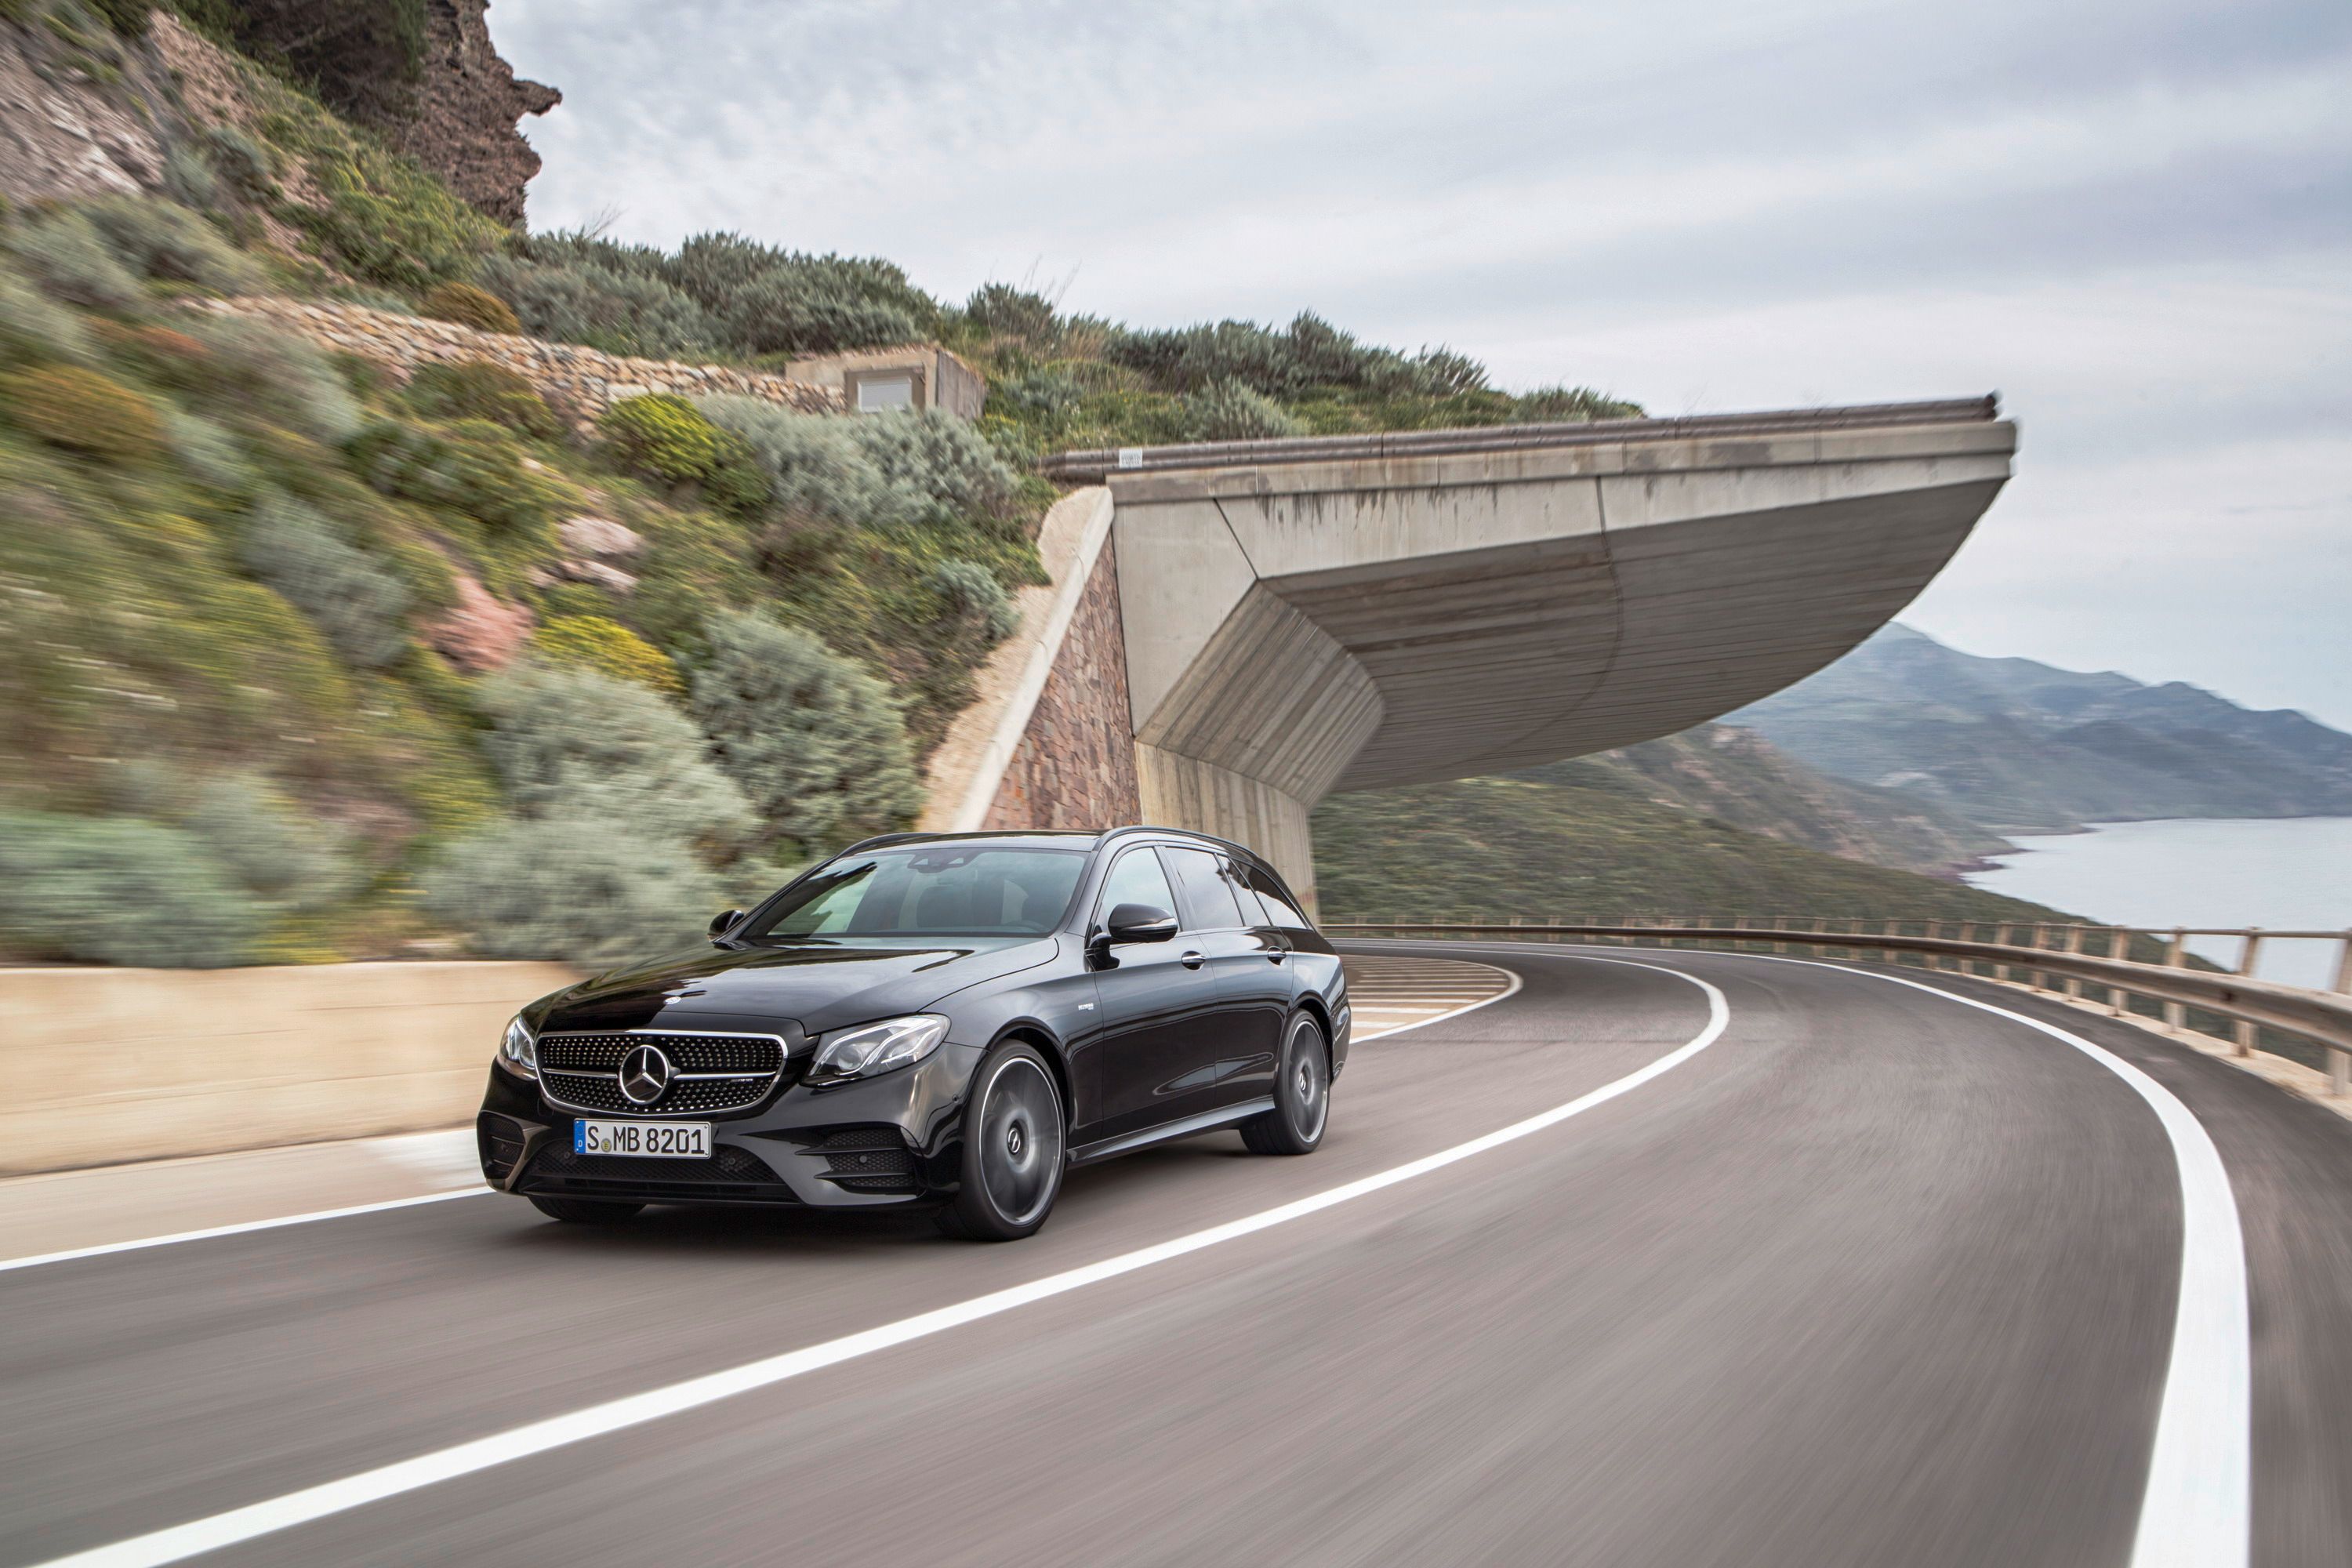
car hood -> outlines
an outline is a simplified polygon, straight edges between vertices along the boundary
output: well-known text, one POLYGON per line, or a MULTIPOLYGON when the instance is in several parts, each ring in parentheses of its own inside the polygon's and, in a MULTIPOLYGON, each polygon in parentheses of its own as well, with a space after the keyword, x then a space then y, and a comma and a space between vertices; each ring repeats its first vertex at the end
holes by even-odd
POLYGON ((599 975, 551 998, 536 1026, 543 1031, 796 1024, 808 1036, 878 1018, 928 1010, 956 990, 1044 963, 1058 951, 1055 937, 919 939, 907 944, 721 948, 712 946, 599 975))

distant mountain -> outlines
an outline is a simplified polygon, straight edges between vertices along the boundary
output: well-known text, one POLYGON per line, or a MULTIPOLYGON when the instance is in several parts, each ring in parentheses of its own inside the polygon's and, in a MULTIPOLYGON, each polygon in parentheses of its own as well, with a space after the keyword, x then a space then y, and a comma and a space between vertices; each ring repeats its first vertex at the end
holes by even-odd
POLYGON ((1655 804, 1690 811, 1738 828, 1846 858, 1922 873, 1949 875, 2013 847, 1964 817, 1913 793, 1859 784, 1824 774, 1779 749, 1754 731, 1708 723, 1673 736, 1611 752, 1530 768, 1508 777, 1570 785, 1599 785, 1613 779, 1655 804))
POLYGON ((1891 625, 1839 662, 1800 684, 1728 716, 1723 722, 1752 730, 1800 761, 1845 781, 1894 792, 2002 833, 2063 831, 2091 821, 2185 817, 2352 815, 2352 738, 2290 710, 2253 711, 2183 682, 2150 687, 2116 673, 2075 673, 2022 658, 1985 658, 1960 653, 1907 627, 1891 625))

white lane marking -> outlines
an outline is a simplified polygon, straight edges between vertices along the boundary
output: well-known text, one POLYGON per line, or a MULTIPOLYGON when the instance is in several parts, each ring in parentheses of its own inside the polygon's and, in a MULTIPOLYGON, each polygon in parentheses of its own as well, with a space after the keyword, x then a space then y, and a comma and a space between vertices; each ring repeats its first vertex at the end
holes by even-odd
POLYGON ((485 1194, 492 1189, 479 1186, 296 1215, 261 1219, 154 1237, 0 1260, 0 1272, 120 1253, 356 1215, 485 1194))
POLYGON ((2066 1043, 2116 1075, 2151 1108, 2166 1132, 2175 1159, 2183 1207, 2182 1257, 2175 1326, 2130 1568, 2243 1568, 2251 1552, 2251 1354, 2247 1275, 2241 1218, 2225 1165, 2205 1128, 2177 1097, 2138 1068, 2087 1039, 2043 1020, 1952 991, 1874 970, 1775 955, 1725 953, 1722 957, 1802 964, 1900 984, 2014 1021, 2066 1043))
POLYGON ((1695 1037, 1664 1056, 1576 1100, 1448 1149, 1272 1209, 1012 1288, 808 1347, 556 1416, 232 1510, 51 1561, 39 1568, 136 1568, 177 1562, 442 1482, 705 1405, 1131 1273, 1301 1218, 1421 1176, 1540 1131, 1644 1085, 1708 1047, 1728 1026, 1729 1006, 1720 989, 1694 975, 1661 965, 1605 959, 1672 975, 1699 988, 1708 1000, 1708 1022, 1695 1037))

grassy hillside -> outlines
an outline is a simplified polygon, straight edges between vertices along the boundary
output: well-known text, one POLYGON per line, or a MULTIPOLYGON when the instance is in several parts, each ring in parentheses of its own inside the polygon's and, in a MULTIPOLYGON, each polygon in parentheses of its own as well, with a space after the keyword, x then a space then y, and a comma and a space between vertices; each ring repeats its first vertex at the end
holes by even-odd
POLYGON ((1968 820, 1916 795, 1841 781, 1805 766, 1752 731, 1712 723, 1664 739, 1607 753, 1525 770, 1512 776, 1543 783, 1599 784, 1612 778, 1632 786, 1651 801, 1716 818, 1730 826, 1850 859, 1944 877, 2011 847, 1968 820))
POLYGON ((1649 798, 1639 782, 1599 766, 1549 782, 1523 775, 1329 796, 1317 808, 1313 826, 1322 908, 1327 919, 1422 919, 1454 914, 1600 921, 1628 918, 1803 915, 1992 921, 2059 919, 2054 911, 1948 881, 1861 863, 1753 832, 1649 798))

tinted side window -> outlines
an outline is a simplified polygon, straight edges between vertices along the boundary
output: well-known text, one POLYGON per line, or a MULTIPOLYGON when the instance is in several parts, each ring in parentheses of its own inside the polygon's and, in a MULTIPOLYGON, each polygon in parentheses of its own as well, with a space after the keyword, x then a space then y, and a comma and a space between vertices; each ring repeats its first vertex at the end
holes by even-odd
POLYGON ((1144 904, 1171 914, 1179 912, 1167 878, 1153 850, 1148 847, 1129 849, 1118 858, 1106 879, 1097 904, 1097 922, 1103 920, 1120 904, 1132 903, 1144 904))
POLYGON ((1239 862, 1237 868, 1244 884, 1257 896, 1264 905, 1270 923, 1279 927, 1312 930, 1312 925, 1280 882, 1266 870, 1239 862))
POLYGON ((1241 910, 1217 857, 1205 851, 1188 848, 1163 849, 1184 895, 1191 930, 1210 930, 1234 928, 1244 924, 1241 910))

